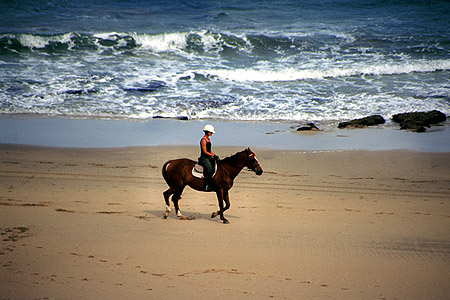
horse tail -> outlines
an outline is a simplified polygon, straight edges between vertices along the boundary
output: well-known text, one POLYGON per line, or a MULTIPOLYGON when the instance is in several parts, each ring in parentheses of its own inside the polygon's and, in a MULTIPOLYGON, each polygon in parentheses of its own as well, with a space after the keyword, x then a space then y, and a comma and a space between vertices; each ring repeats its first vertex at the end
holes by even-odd
POLYGON ((168 161, 163 165, 162 170, 162 175, 164 179, 169 186, 170 188, 171 186, 171 181, 168 175, 167 168, 167 167, 171 162, 170 160, 168 161))
POLYGON ((170 207, 170 203, 169 199, 171 195, 170 190, 171 192, 171 181, 167 171, 167 166, 172 162, 169 160, 163 165, 162 170, 162 175, 164 179, 169 186, 169 189, 164 192, 163 191, 164 198, 166 205, 166 211, 163 216, 165 218, 167 218, 169 215, 171 210, 170 207))

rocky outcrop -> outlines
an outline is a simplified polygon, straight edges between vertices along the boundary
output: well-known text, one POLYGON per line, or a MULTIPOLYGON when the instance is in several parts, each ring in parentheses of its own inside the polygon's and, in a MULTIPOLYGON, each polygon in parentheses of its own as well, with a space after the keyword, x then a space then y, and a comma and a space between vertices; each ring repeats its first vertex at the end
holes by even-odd
POLYGON ((343 122, 339 123, 338 128, 348 128, 346 127, 355 128, 363 128, 376 125, 383 124, 385 123, 385 119, 382 116, 378 115, 374 115, 372 116, 371 116, 359 119, 355 119, 351 121, 347 122, 343 122))
POLYGON ((427 112, 414 112, 397 114, 393 116, 393 121, 400 124, 400 129, 409 130, 417 132, 423 132, 433 124, 440 123, 446 121, 446 115, 440 111, 434 110, 427 112))
POLYGON ((297 131, 320 131, 320 129, 313 123, 308 123, 304 126, 300 126, 302 127, 297 128, 297 131))

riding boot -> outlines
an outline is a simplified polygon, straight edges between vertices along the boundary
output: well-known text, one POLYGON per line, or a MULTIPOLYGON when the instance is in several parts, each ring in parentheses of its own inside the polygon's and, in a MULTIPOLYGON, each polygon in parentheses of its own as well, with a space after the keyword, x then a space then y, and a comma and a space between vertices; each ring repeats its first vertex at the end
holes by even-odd
POLYGON ((205 178, 204 183, 205 187, 205 191, 212 191, 214 190, 212 178, 205 178))

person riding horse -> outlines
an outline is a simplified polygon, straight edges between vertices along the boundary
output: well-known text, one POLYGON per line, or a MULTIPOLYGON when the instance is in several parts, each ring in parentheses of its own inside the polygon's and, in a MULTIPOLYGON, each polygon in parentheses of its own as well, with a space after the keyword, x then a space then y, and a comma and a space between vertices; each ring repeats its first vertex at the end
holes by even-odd
MULTIPOLYGON (((224 212, 230 208, 230 204, 229 190, 232 188, 234 180, 245 166, 257 175, 262 175, 263 170, 258 161, 254 152, 248 148, 224 159, 216 162, 217 166, 217 170, 214 176, 214 187, 217 197, 219 206, 219 210, 212 213, 211 218, 218 216, 226 224, 230 222, 224 217, 224 212)), ((188 186, 198 191, 205 191, 204 180, 197 177, 193 176, 192 171, 195 165, 196 161, 186 158, 168 160, 162 167, 162 175, 164 179, 169 187, 163 194, 166 207, 166 211, 162 216, 167 219, 171 211, 170 206, 170 199, 171 197, 177 216, 181 219, 185 219, 182 214, 179 207, 179 201, 185 187, 188 186)), ((215 129, 205 128, 212 131, 215 129)), ((213 154, 210 150, 209 153, 213 154)))
POLYGON ((210 138, 215 132, 215 128, 211 125, 206 125, 203 130, 204 134, 200 142, 200 147, 201 153, 198 159, 198 163, 205 169, 203 173, 205 178, 204 182, 205 184, 205 191, 210 191, 214 190, 212 177, 214 174, 215 165, 215 161, 220 158, 212 152, 212 146, 210 138))

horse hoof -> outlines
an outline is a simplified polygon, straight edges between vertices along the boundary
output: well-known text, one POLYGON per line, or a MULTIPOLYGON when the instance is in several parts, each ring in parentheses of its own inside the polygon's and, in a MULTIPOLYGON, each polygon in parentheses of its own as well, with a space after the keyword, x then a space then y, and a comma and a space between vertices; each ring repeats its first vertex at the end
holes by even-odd
POLYGON ((167 219, 168 218, 168 214, 164 213, 163 216, 164 219, 167 219))
POLYGON ((188 218, 182 215, 177 217, 181 220, 188 220, 188 218))
POLYGON ((213 212, 211 215, 211 218, 214 218, 218 215, 217 212, 213 212))
POLYGON ((230 222, 226 219, 224 219, 223 222, 223 224, 229 224, 230 222))

